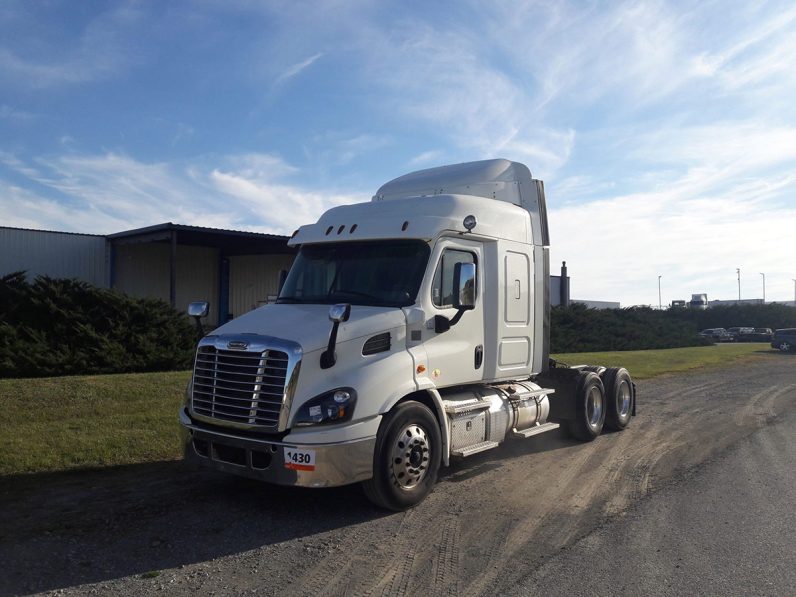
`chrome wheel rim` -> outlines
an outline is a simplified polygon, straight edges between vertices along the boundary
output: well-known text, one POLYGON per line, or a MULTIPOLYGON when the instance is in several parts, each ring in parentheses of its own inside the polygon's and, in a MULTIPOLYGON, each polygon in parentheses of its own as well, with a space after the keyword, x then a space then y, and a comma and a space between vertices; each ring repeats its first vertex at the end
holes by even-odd
POLYGON ((782 342, 780 346, 780 350, 786 352, 790 350, 790 346, 789 343, 785 342, 782 342))
POLYGON ((391 454, 391 476, 394 484, 402 489, 409 490, 420 484, 425 478, 428 472, 431 455, 431 445, 426 431, 417 424, 412 423, 405 426, 396 437, 391 454))
POLYGON ((625 418, 629 414, 631 401, 631 393, 629 385, 627 381, 623 381, 619 387, 618 413, 621 418, 625 418))
POLYGON ((602 416, 603 406, 603 396, 598 387, 594 386, 589 391, 587 398, 586 411, 588 424, 591 428, 596 429, 600 422, 602 416))

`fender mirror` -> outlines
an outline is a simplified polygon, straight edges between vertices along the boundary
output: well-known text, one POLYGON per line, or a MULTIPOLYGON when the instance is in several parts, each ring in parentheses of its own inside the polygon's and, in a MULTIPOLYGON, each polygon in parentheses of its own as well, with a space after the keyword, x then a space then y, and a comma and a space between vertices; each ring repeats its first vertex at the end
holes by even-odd
POLYGON ((195 318, 199 318, 206 317, 209 311, 209 303, 205 301, 199 301, 195 302, 191 302, 188 306, 188 315, 195 318))
POLYGON ((197 301, 195 302, 191 302, 188 306, 188 315, 194 318, 196 325, 198 338, 201 339, 204 335, 204 330, 200 320, 208 315, 209 311, 209 303, 205 301, 197 301))
POLYGON ((351 310, 351 304, 334 304, 329 311, 329 318, 333 323, 328 342, 327 349, 321 354, 320 363, 322 369, 327 369, 335 365, 336 359, 335 350, 338 330, 340 323, 348 321, 351 310))

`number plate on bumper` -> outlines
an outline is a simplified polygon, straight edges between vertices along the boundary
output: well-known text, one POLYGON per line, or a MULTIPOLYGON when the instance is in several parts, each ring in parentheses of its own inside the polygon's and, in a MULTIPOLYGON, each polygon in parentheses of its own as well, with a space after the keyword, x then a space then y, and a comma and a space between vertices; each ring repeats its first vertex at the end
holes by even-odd
POLYGON ((310 450, 306 449, 302 450, 294 448, 284 447, 284 465, 286 469, 305 471, 315 471, 315 450, 310 450))

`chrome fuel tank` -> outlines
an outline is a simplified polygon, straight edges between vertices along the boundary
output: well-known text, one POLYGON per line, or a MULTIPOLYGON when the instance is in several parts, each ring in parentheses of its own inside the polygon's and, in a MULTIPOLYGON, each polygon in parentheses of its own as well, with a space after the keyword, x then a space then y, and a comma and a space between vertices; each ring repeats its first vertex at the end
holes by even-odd
POLYGON ((549 414, 549 403, 548 396, 552 391, 528 381, 495 385, 480 385, 457 390, 443 395, 444 404, 450 427, 450 448, 453 453, 487 442, 502 443, 505 439, 507 434, 522 431, 545 423, 549 414))

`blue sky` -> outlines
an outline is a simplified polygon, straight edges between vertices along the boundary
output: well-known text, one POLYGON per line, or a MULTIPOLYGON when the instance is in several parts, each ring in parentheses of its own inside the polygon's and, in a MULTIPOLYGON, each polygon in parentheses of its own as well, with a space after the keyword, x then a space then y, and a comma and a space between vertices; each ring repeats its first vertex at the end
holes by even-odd
POLYGON ((712 300, 737 298, 736 268, 741 268, 743 298, 762 297, 762 271, 768 300, 793 300, 796 269, 796 7, 792 2, 474 2, 436 3, 407 1, 259 2, 209 0, 193 2, 3 2, 0 6, 0 225, 107 234, 163 221, 288 234, 332 205, 369 199, 382 182, 415 169, 494 156, 523 161, 546 185, 550 213, 553 269, 567 259, 575 297, 621 301, 623 305, 657 303, 659 274, 664 303, 705 291, 712 300))

